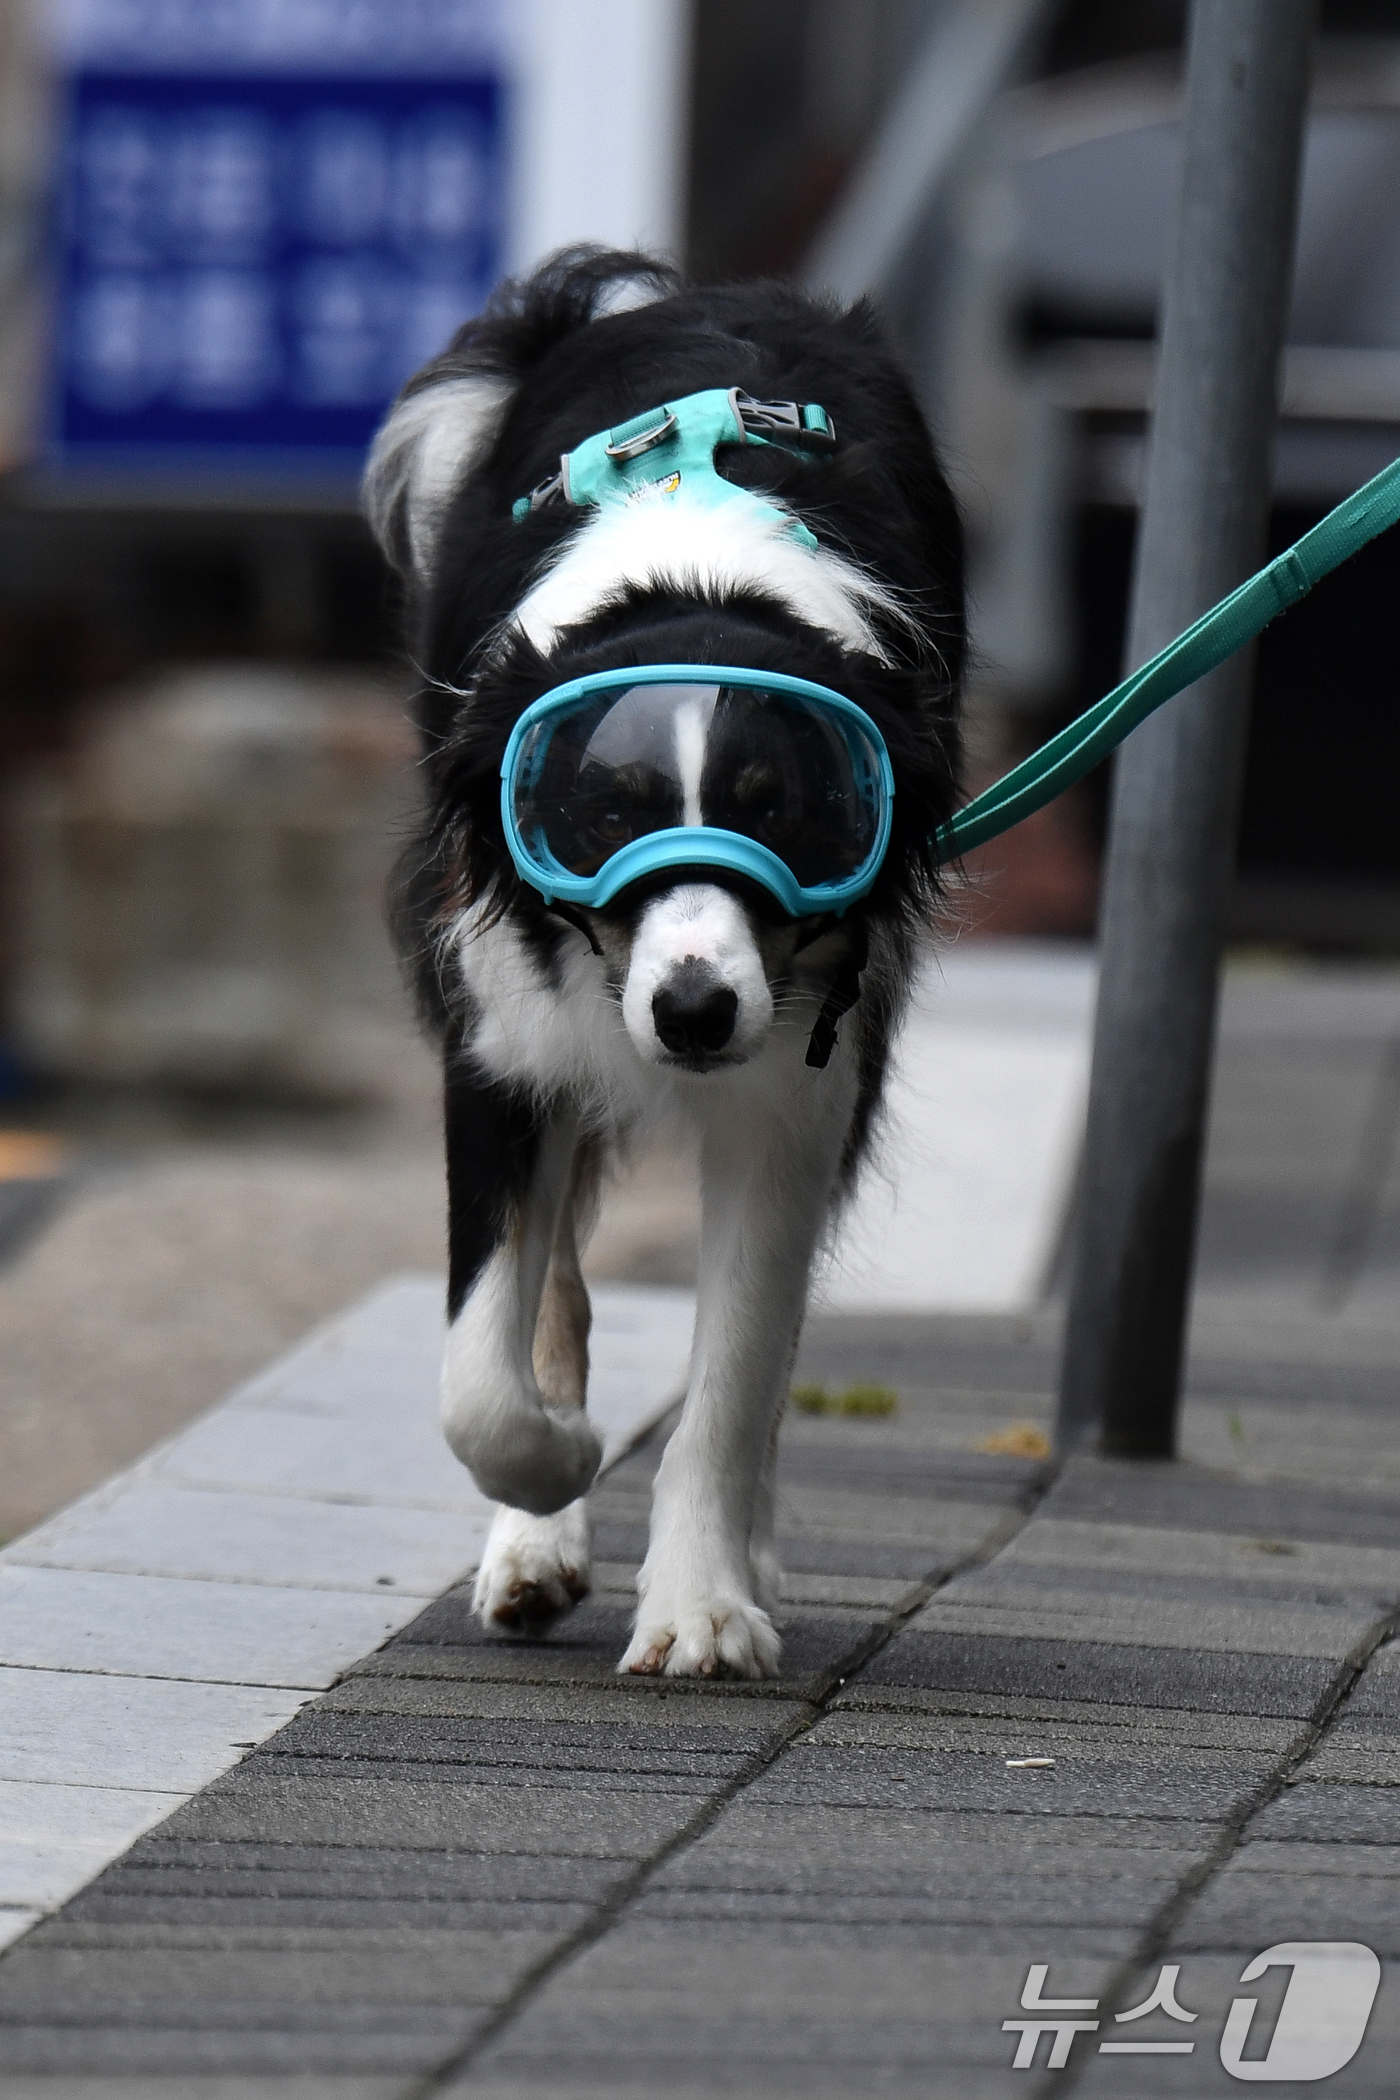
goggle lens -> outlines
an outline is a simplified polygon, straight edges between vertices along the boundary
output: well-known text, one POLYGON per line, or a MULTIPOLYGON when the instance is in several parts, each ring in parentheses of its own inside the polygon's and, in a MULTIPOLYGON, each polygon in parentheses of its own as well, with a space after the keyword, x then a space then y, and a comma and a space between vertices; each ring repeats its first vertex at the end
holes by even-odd
POLYGON ((581 878, 593 877, 621 848, 657 830, 707 825, 752 839, 782 860, 802 889, 846 880, 860 871, 876 848, 882 812, 880 754, 858 722, 799 694, 756 686, 645 683, 585 696, 572 708, 532 723, 520 745, 511 786, 512 812, 524 843, 541 864, 581 878))

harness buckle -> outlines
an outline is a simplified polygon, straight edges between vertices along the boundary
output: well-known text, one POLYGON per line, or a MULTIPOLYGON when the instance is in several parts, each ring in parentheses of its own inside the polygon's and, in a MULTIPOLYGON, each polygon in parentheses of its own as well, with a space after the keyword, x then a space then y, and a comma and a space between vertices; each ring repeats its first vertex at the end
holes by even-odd
POLYGON ((758 400, 737 389, 732 396, 736 414, 746 433, 755 436, 773 435, 808 450, 825 452, 834 449, 836 441, 834 421, 817 404, 805 404, 790 400, 758 400))
POLYGON ((664 412, 662 420, 641 432, 618 441, 614 438, 605 447, 607 457, 619 461, 629 461, 643 455, 670 437, 678 427, 675 413, 664 412))
POLYGON ((512 515, 517 522, 553 501, 566 497, 567 493, 563 461, 555 474, 539 482, 527 496, 516 500, 512 507, 512 515))

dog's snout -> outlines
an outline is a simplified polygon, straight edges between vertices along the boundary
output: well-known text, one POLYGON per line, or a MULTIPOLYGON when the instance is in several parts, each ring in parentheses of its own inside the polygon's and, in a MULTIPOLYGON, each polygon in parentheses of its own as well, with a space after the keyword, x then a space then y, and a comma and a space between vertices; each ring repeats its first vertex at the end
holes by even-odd
POLYGON ((773 1001, 757 936, 741 901, 714 884, 678 883, 654 895, 643 906, 632 941, 622 1000, 623 1019, 632 1042, 645 1063, 704 1073, 748 1062, 766 1042, 773 1018, 773 1001))
POLYGON ((652 1009, 655 1032, 666 1049, 676 1055, 695 1058, 715 1055, 727 1045, 734 1031, 738 1007, 736 991, 719 981, 707 964, 687 959, 653 996, 652 1009))

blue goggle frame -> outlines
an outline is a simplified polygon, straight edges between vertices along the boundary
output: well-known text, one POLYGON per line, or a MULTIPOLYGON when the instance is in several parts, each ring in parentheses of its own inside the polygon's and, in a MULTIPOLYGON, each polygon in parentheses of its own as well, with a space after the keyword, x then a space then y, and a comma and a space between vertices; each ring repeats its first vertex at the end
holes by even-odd
POLYGON ((654 664, 588 675, 550 690, 525 710, 512 731, 501 766, 501 810, 506 843, 519 874, 549 903, 559 901, 595 908, 606 906, 628 885, 652 874, 679 867, 713 868, 755 881, 769 891, 792 918, 842 912, 871 889, 888 848, 895 783, 885 743, 876 725, 858 705, 833 690, 799 677, 742 667, 701 664, 654 664), (598 694, 650 684, 740 687, 786 693, 813 703, 860 729, 873 748, 880 776, 876 840, 858 870, 840 880, 803 887, 779 855, 743 833, 705 825, 670 826, 623 844, 593 875, 575 875, 561 865, 542 838, 528 844, 516 822, 513 791, 522 744, 532 728, 598 694))

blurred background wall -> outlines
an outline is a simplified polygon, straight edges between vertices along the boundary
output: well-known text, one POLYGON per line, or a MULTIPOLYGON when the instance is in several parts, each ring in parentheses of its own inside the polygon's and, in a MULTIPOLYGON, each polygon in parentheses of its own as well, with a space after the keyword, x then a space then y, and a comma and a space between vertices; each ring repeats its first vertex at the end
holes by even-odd
MULTIPOLYGON (((0 1032, 13 1084, 32 1072, 97 1082, 373 1091, 396 995, 374 901, 411 788, 392 590, 354 507, 362 449, 395 389, 508 272, 568 239, 641 240, 708 276, 793 272, 850 298, 870 290, 887 311, 964 498, 972 534, 975 646, 973 785, 1030 747, 1118 676, 1176 143, 1183 7, 1168 0, 226 0, 0 0, 0 1032)), ((1400 548, 1383 539, 1264 641, 1232 929, 1238 940, 1337 952, 1400 952, 1400 712, 1390 635, 1400 548)), ((1400 0, 1324 0, 1275 488, 1274 538, 1284 544, 1400 448, 1400 0)), ((983 853, 965 913, 982 933, 1092 931, 1105 795, 1102 778, 983 853)))

